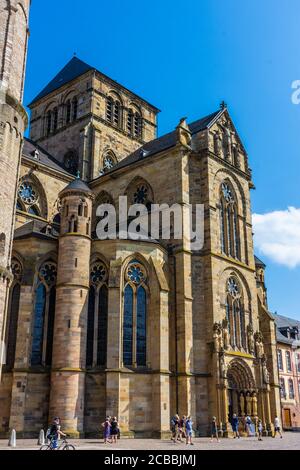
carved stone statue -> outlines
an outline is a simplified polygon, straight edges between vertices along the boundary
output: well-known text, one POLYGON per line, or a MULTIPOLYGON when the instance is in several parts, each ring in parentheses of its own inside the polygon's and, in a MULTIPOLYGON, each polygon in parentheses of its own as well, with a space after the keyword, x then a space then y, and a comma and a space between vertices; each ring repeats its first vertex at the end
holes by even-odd
POLYGON ((228 161, 231 157, 231 135, 230 131, 226 126, 224 129, 223 142, 224 154, 224 158, 228 161))
POLYGON ((227 350, 229 346, 229 326, 227 318, 226 318, 222 320, 223 338, 223 346, 225 350, 227 350))
POLYGON ((254 354, 255 352, 254 334, 253 327, 251 323, 249 323, 247 327, 247 331, 248 349, 250 354, 254 354))
POLYGON ((262 333, 260 332, 256 332, 254 336, 255 341, 255 345, 256 353, 257 357, 260 358, 262 357, 264 353, 263 338, 262 333))
POLYGON ((177 127, 176 126, 177 138, 177 142, 186 147, 190 148, 192 139, 191 133, 186 121, 186 117, 182 118, 181 118, 179 123, 177 127))
POLYGON ((214 151, 217 156, 221 156, 222 149, 221 142, 221 138, 219 132, 216 132, 214 135, 214 151))
POLYGON ((251 415, 252 413, 252 398, 249 391, 248 393, 247 391, 246 396, 246 411, 247 415, 251 415))
POLYGON ((226 378, 227 376, 227 371, 225 361, 224 353, 223 353, 221 354, 220 355, 220 377, 222 378, 226 378))
POLYGON ((240 397, 240 402, 241 414, 242 416, 245 415, 245 398, 243 393, 241 393, 239 399, 240 397))
POLYGON ((257 410, 258 412, 257 403, 257 399, 256 392, 253 392, 252 395, 252 414, 255 416, 257 416, 257 410))
POLYGON ((223 345, 222 332, 222 328, 221 323, 215 323, 213 327, 213 334, 214 346, 214 350, 215 352, 219 352, 222 349, 223 345))
POLYGON ((267 360, 265 355, 263 353, 262 359, 261 357, 262 369, 264 382, 265 384, 269 384, 270 380, 270 376, 269 372, 267 368, 267 360))

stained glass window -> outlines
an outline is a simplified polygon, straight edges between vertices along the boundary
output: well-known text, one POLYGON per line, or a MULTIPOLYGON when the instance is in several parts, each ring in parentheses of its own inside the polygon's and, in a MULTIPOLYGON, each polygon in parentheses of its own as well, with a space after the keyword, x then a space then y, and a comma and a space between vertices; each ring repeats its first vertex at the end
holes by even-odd
POLYGON ((18 192, 20 198, 24 203, 28 204, 32 204, 37 201, 38 196, 37 192, 31 183, 25 181, 20 184, 20 186, 18 192))
POLYGON ((139 284, 143 281, 145 280, 145 273, 141 266, 141 265, 133 263, 129 265, 127 273, 128 279, 135 284, 139 284))
POLYGON ((148 190, 147 186, 142 184, 136 188, 136 190, 134 194, 134 203, 137 204, 145 204, 147 201, 148 194, 148 190))
POLYGON ((132 349, 133 343, 133 290, 131 286, 127 285, 124 292, 124 309, 123 332, 123 361, 124 365, 128 365, 128 366, 132 365, 133 359, 132 349))
POLYGON ((224 182, 221 184, 220 197, 220 241, 221 251, 227 255, 235 258, 240 259, 240 247, 239 226, 239 222, 236 202, 233 191, 229 183, 224 182))
POLYGON ((137 366, 146 366, 146 293, 144 288, 140 286, 137 291, 137 330, 136 339, 137 343, 136 348, 136 358, 137 366))
POLYGON ((6 361, 6 365, 8 369, 12 369, 14 367, 16 346, 17 331, 19 311, 20 295, 20 290, 21 288, 19 283, 16 283, 13 288, 10 295, 10 307, 8 321, 7 346, 6 361))
POLYGON ((34 316, 34 322, 32 343, 31 364, 34 365, 42 365, 42 352, 43 340, 44 318, 45 314, 46 294, 46 290, 44 284, 40 283, 36 291, 35 305, 34 316))
POLYGON ((56 291, 55 287, 52 287, 49 294, 49 299, 48 318, 47 333, 46 354, 45 364, 50 367, 52 362, 53 338, 54 328, 55 313, 56 291))
POLYGON ((107 361, 107 342, 108 304, 108 290, 106 285, 103 285, 99 291, 99 300, 98 323, 97 348, 97 366, 105 366, 107 361))

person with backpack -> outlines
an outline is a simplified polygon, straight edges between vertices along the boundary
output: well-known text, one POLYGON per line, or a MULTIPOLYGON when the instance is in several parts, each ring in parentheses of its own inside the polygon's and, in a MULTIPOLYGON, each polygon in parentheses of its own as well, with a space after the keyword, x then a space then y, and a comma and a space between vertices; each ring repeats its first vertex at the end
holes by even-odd
POLYGON ((110 424, 111 424, 110 433, 112 441, 112 443, 117 443, 117 438, 119 434, 119 424, 116 417, 113 417, 110 424))
POLYGON ((58 442, 59 436, 61 436, 66 437, 67 435, 61 431, 60 426, 60 420, 57 416, 55 419, 54 417, 53 423, 50 428, 49 433, 47 436, 47 439, 49 439, 51 443, 51 447, 54 451, 55 450, 58 448, 58 442))

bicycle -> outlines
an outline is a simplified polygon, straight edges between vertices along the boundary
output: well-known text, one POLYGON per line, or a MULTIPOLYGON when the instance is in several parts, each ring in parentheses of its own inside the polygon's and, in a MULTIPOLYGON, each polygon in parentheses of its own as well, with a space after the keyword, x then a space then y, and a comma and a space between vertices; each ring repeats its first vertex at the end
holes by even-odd
POLYGON ((51 439, 49 444, 44 445, 40 447, 40 450, 71 450, 75 450, 75 446, 71 444, 69 444, 66 437, 59 443, 59 444, 57 448, 55 449, 53 447, 53 439, 51 439))

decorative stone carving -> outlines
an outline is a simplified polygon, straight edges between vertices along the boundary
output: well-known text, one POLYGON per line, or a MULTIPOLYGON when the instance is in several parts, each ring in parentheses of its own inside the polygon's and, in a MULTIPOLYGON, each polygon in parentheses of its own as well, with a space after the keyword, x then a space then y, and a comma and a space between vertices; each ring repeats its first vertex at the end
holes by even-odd
POLYGON ((265 384, 269 384, 270 382, 270 376, 269 372, 267 368, 267 360, 265 355, 263 354, 262 358, 261 359, 262 366, 263 378, 265 384))
POLYGON ((264 352, 263 340, 263 336, 261 332, 256 332, 254 336, 255 343, 256 355, 259 359, 260 358, 263 356, 264 352))
POLYGON ((182 118, 181 118, 179 123, 177 127, 176 128, 177 138, 177 142, 186 147, 190 148, 192 139, 191 133, 186 121, 186 117, 182 118))
POLYGON ((251 323, 249 323, 247 327, 247 333, 248 349, 250 354, 254 354, 255 352, 254 334, 253 327, 251 323))
POLYGON ((214 135, 214 151, 217 156, 221 156, 222 151, 221 138, 219 132, 216 132, 214 135))
POLYGON ((257 403, 257 399, 256 392, 253 392, 252 395, 252 414, 255 416, 257 416, 258 412, 257 403))
POLYGON ((222 328, 222 327, 221 323, 215 323, 213 327, 213 332, 214 350, 215 352, 219 352, 223 347, 222 328))
POLYGON ((227 369, 226 367, 224 353, 221 353, 220 356, 220 377, 225 379, 227 376, 227 369))
POLYGON ((252 411, 252 398, 249 391, 248 393, 247 391, 246 396, 246 411, 247 415, 251 415, 252 411))
POLYGON ((243 416, 245 413, 245 398, 243 393, 241 393, 240 396, 240 401, 241 415, 243 416))

